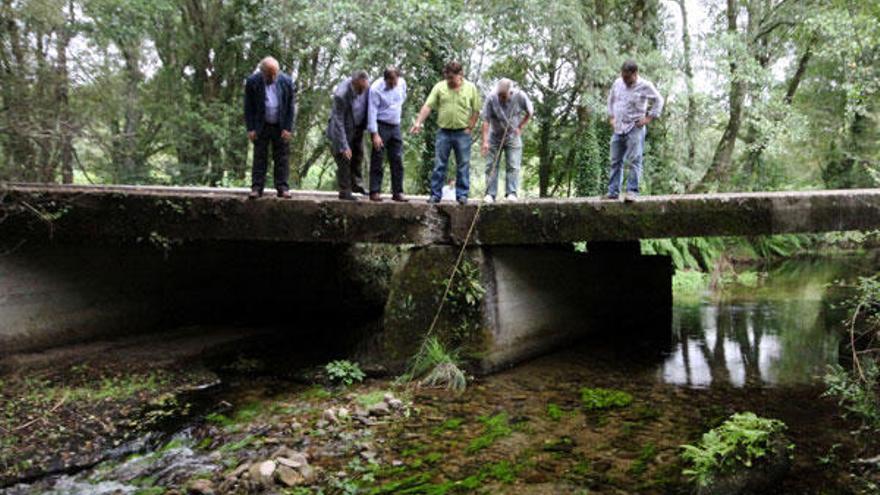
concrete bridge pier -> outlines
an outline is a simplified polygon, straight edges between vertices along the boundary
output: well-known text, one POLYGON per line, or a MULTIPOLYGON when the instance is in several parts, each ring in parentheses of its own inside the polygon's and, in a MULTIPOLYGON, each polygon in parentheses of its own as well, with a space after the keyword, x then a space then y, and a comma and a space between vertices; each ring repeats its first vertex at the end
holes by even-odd
MULTIPOLYGON (((579 338, 593 334, 608 338, 622 338, 631 343, 641 340, 663 343, 671 339, 672 285, 673 266, 668 256, 641 256, 638 242, 590 244, 587 254, 569 248, 553 246, 519 247, 497 246, 468 248, 462 268, 457 275, 434 333, 449 346, 461 349, 464 358, 474 364, 476 373, 490 372, 563 346, 579 338)), ((393 274, 384 317, 383 351, 389 362, 399 367, 416 351, 432 321, 459 248, 448 246, 431 246, 411 249, 393 274)))

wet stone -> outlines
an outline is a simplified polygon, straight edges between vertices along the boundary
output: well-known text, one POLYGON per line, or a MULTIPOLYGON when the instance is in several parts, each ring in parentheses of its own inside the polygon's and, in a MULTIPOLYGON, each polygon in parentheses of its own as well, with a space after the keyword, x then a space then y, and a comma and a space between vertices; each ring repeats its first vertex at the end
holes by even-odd
POLYGON ((264 485, 271 485, 273 480, 273 476, 278 465, 273 461, 267 460, 262 462, 253 464, 249 470, 251 479, 264 485))
POLYGON ((290 487, 301 485, 306 481, 302 474, 295 469, 282 464, 275 471, 275 476, 276 480, 285 486, 290 487))
POLYGON ((375 416, 379 417, 388 415, 392 413, 390 406, 385 402, 380 402, 369 407, 368 410, 370 416, 375 416))
POLYGON ((194 495, 213 495, 215 492, 214 485, 211 480, 203 479, 199 479, 191 481, 187 488, 187 493, 194 495))

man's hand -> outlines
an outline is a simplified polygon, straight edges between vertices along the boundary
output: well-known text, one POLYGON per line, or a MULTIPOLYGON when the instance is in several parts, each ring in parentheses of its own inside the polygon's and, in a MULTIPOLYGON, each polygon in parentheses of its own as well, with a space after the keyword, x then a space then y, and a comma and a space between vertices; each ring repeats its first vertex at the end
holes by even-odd
POLYGON ((470 135, 472 131, 473 130, 469 127, 467 128, 465 128, 464 131, 465 134, 470 135))
POLYGON ((640 128, 645 126, 649 124, 653 119, 654 118, 650 116, 646 116, 637 121, 636 126, 640 128))
POLYGON ((422 130, 422 124, 418 122, 417 122, 412 125, 410 132, 412 134, 419 134, 422 130))
POLYGON ((257 133, 254 131, 248 131, 247 135, 250 142, 254 142, 255 141, 257 137, 257 133))
POLYGON ((382 139, 378 133, 374 133, 376 134, 373 134, 372 139, 373 148, 377 150, 381 150, 383 148, 384 144, 383 140, 382 139))
POLYGON ((489 149, 489 144, 486 140, 482 143, 481 150, 481 154, 484 158, 488 155, 489 149))
POLYGON ((286 130, 282 130, 281 134, 281 138, 285 141, 289 141, 291 138, 292 134, 290 131, 286 130))
POLYGON ((616 121, 614 117, 610 117, 609 120, 610 125, 613 129, 616 125, 616 121))
POLYGON ((351 149, 347 149, 342 152, 342 155, 345 159, 350 161, 352 158, 352 153, 351 149))

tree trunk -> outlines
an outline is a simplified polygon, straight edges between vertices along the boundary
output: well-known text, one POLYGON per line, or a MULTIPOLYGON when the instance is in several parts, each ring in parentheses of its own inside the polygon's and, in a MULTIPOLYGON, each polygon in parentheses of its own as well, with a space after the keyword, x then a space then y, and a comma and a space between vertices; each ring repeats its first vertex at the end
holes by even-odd
MULTIPOLYGON (((732 52, 728 54, 730 58, 730 86, 728 102, 729 106, 729 118, 723 134, 715 150, 711 164, 699 187, 702 191, 711 188, 713 184, 727 179, 731 172, 731 164, 737 138, 742 121, 743 106, 747 89, 746 83, 739 78, 737 65, 734 61, 736 56, 732 52)), ((738 6, 736 0, 727 0, 726 16, 727 20, 727 30, 732 36, 737 33, 738 6)))
POLYGON ((58 114, 57 127, 59 134, 60 160, 62 183, 67 184, 73 184, 73 165, 72 126, 69 99, 69 75, 67 59, 67 50, 73 35, 73 28, 75 20, 74 6, 72 0, 68 5, 68 17, 57 36, 56 50, 57 54, 56 69, 57 76, 56 85, 56 101, 58 114))
POLYGON ((557 96, 556 87, 556 77, 557 57, 552 56, 546 65, 549 69, 547 89, 544 93, 544 100, 536 112, 539 125, 538 147, 539 157, 539 197, 548 197, 549 193, 550 181, 555 154, 552 141, 554 126, 554 118, 553 111, 556 107, 557 96))
POLYGON ((685 0, 677 0, 681 12, 683 33, 682 34, 684 65, 683 67, 686 79, 687 110, 686 121, 686 137, 688 142, 686 165, 689 170, 693 170, 695 164, 697 131, 696 126, 696 100, 694 95, 692 57, 691 48, 691 40, 688 23, 688 15, 685 0))

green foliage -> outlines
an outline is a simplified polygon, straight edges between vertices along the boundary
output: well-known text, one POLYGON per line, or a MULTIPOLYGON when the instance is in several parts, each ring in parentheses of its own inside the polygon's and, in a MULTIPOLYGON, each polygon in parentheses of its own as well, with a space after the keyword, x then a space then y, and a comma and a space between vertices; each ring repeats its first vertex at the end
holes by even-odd
POLYGON ((467 388, 467 377, 460 367, 461 362, 457 351, 448 351, 437 337, 430 337, 423 345, 418 354, 413 358, 409 372, 410 379, 419 378, 422 385, 430 387, 443 387, 461 393, 467 388))
POLYGON ((629 473, 635 476, 640 476, 645 473, 648 467, 654 460, 657 454, 657 450, 655 444, 649 443, 642 447, 636 460, 629 469, 629 473))
POLYGON ((336 360, 325 365, 325 370, 330 380, 335 383, 343 385, 347 387, 357 382, 362 382, 366 376, 357 363, 353 363, 347 360, 336 360))
POLYGON ((580 389, 582 405, 586 411, 597 411, 625 407, 631 404, 633 400, 633 396, 626 392, 618 390, 601 388, 585 388, 580 389))
POLYGON ((480 436, 473 439, 467 446, 466 451, 472 454, 489 447, 499 439, 511 435, 513 430, 509 423, 509 419, 507 413, 502 412, 491 416, 480 416, 479 421, 483 423, 483 430, 480 436))
POLYGON ((865 425, 876 429, 880 429, 880 388, 880 368, 875 361, 867 360, 864 363, 864 380, 852 372, 846 370, 838 364, 830 366, 824 377, 824 381, 826 388, 824 395, 837 399, 839 406, 843 407, 848 413, 860 419, 865 425))
MULTIPOLYGON (((772 455, 779 442, 784 441, 785 424, 778 420, 759 417, 752 412, 734 414, 721 425, 705 433, 697 445, 682 445, 682 458, 690 465, 683 473, 695 480, 701 486, 708 486, 718 476, 749 468, 772 455)), ((788 445, 788 451, 794 446, 788 445)))
POLYGON ((432 430, 432 433, 436 435, 442 435, 444 432, 458 430, 465 421, 461 418, 449 418, 443 422, 443 423, 432 430))
MULTIPOLYGON (((481 282, 481 275, 479 267, 465 258, 462 262, 454 275, 454 279, 446 298, 446 311, 453 316, 454 323, 450 333, 454 343, 465 343, 476 334, 479 329, 482 320, 481 315, 482 303, 485 292, 481 282)), ((447 280, 437 282, 438 288, 445 290, 447 280)))
POLYGON ((563 409, 559 405, 552 403, 547 404, 547 416, 552 420, 557 422, 561 420, 564 415, 563 409))
POLYGON ((853 370, 847 370, 838 364, 830 366, 824 378, 826 389, 825 395, 836 398, 840 406, 849 414, 858 418, 869 428, 880 429, 880 353, 877 346, 877 341, 880 336, 880 274, 868 277, 858 277, 854 294, 842 303, 851 310, 846 326, 849 342, 859 344, 859 348, 850 348, 853 370))
POLYGON ((676 298, 693 299, 701 297, 709 287, 709 276, 705 273, 699 271, 689 270, 676 270, 673 279, 673 293, 676 298))

